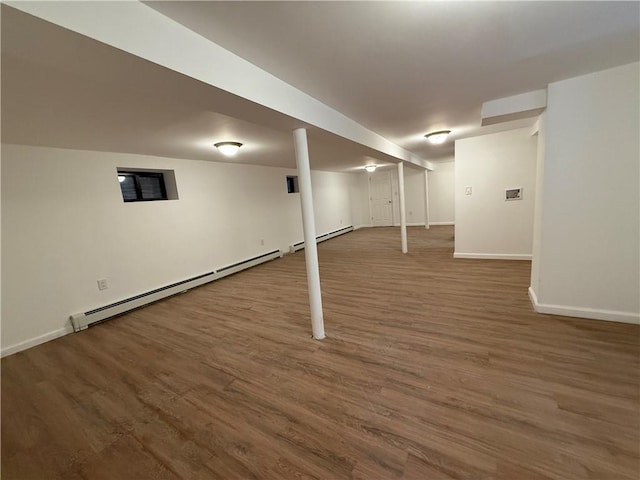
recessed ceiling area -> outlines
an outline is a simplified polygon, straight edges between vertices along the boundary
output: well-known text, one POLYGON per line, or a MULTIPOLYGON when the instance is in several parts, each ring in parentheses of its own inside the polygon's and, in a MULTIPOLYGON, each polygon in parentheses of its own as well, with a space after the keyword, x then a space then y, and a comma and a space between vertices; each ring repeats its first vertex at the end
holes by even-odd
POLYGON ((464 2, 446 1, 424 2, 253 2, 212 2, 169 1, 146 3, 151 7, 307 93, 395 143, 428 160, 453 154, 453 141, 436 147, 424 141, 424 133, 451 128, 453 139, 481 134, 480 111, 482 102, 544 88, 548 83, 638 60, 640 4, 636 2, 464 2))

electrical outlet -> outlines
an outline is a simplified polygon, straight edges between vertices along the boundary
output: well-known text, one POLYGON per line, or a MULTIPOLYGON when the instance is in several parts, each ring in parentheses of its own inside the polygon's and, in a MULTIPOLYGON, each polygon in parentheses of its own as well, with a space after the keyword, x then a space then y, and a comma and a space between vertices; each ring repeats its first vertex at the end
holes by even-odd
POLYGON ((471 186, 467 186, 466 188, 465 186, 465 195, 472 195, 472 188, 471 186))
POLYGON ((264 246, 264 239, 261 239, 260 242, 261 245, 264 246))
POLYGON ((106 279, 98 279, 97 282, 98 288, 100 291, 108 289, 108 283, 106 279))
POLYGON ((409 213, 410 216, 414 213, 410 210, 409 213))

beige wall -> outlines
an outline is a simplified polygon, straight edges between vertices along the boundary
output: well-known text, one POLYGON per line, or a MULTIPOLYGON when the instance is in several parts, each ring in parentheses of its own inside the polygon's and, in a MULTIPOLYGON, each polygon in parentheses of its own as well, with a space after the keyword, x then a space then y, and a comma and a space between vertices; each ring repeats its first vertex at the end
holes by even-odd
POLYGON ((533 263, 531 291, 540 311, 562 314, 640 323, 640 294, 640 209, 639 186, 640 169, 639 138, 640 124, 639 63, 627 65, 566 80, 549 85, 542 165, 543 182, 540 201, 539 244, 533 263))
MULTIPOLYGON (((62 334, 69 330, 69 315, 102 306, 276 249, 287 250, 290 244, 303 240, 299 194, 287 194, 285 176, 296 170, 134 155, 9 145, 2 145, 2 348, 62 334), (123 203, 116 173, 117 166, 174 170, 180 200, 131 203, 123 203), (108 279, 109 290, 97 291, 97 279, 108 279)), ((317 233, 322 234, 351 224, 350 187, 353 174, 312 172, 317 233)))
POLYGON ((455 141, 455 255, 482 258, 531 258, 532 247, 537 137, 531 136, 531 129, 519 129, 455 141), (523 199, 515 201, 505 201, 505 189, 523 187, 523 199), (471 187, 472 195, 466 195, 466 187, 471 187))

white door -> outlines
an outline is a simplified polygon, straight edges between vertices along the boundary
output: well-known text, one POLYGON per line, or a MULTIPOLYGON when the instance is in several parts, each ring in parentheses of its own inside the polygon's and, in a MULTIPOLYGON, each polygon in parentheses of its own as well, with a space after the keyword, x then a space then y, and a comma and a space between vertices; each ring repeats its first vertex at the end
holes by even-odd
POLYGON ((378 172, 371 175, 369 179, 370 183, 370 194, 371 220, 373 226, 392 226, 392 197, 391 180, 389 172, 378 172))

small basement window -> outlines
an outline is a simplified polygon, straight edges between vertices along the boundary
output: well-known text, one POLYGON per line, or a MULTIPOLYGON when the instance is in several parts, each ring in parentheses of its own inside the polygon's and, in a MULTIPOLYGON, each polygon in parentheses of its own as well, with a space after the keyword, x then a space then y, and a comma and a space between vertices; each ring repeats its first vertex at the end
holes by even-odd
POLYGON ((286 179, 287 185, 287 189, 288 193, 299 193, 298 177, 296 176, 287 176, 286 179))
POLYGON ((175 176, 173 171, 169 170, 164 171, 121 169, 119 168, 117 172, 122 195, 124 202, 153 201, 160 200, 169 200, 178 198, 175 183, 175 176))

